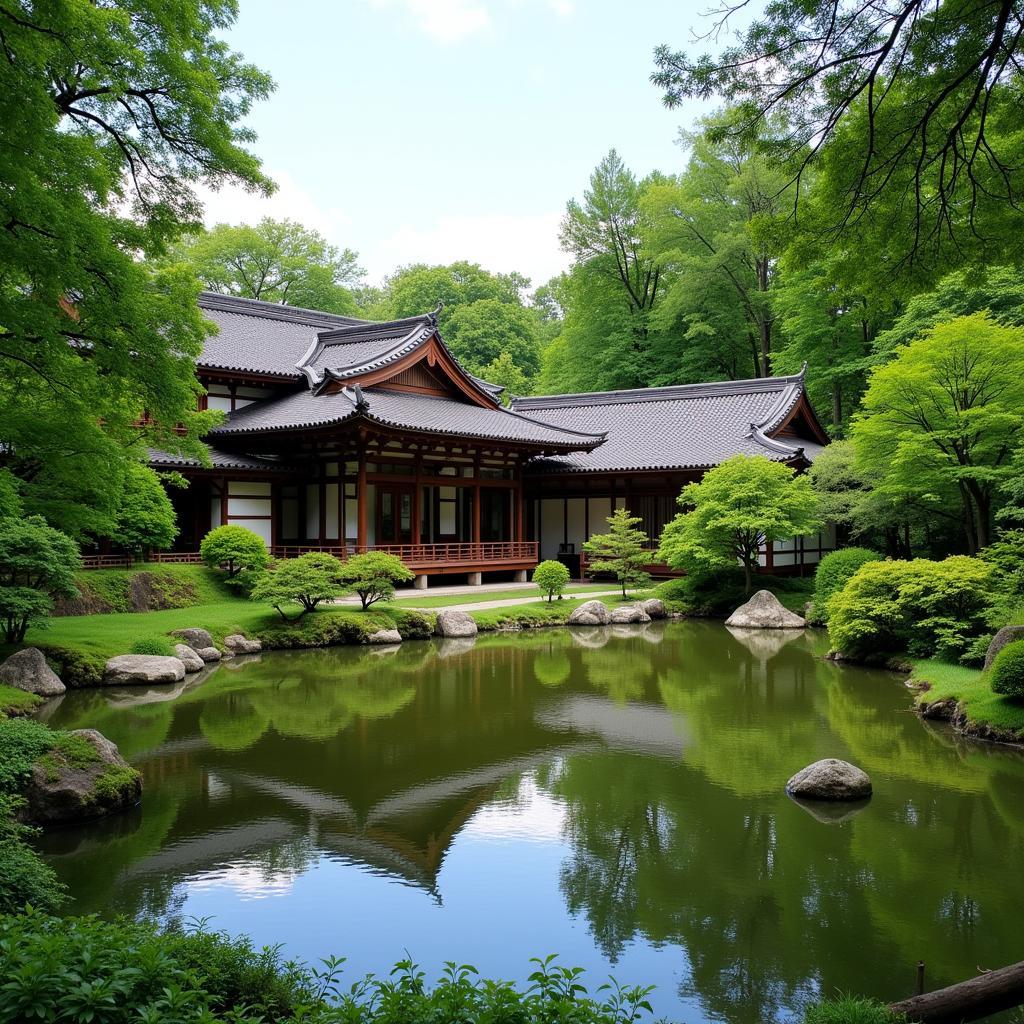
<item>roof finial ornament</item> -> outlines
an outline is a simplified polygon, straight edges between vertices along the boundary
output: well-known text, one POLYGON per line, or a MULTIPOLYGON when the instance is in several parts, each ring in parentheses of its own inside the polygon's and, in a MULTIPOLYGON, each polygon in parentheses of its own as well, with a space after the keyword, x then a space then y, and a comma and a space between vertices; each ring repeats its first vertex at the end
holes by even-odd
POLYGON ((806 376, 806 372, 808 367, 808 363, 807 360, 804 360, 800 371, 798 377, 802 379, 806 376))
POLYGON ((443 300, 439 300, 435 309, 427 315, 427 319, 434 325, 436 326, 438 318, 444 308, 444 304, 443 300))
POLYGON ((366 398, 359 384, 353 384, 353 391, 355 398, 355 407, 358 412, 364 412, 369 409, 369 402, 366 398))

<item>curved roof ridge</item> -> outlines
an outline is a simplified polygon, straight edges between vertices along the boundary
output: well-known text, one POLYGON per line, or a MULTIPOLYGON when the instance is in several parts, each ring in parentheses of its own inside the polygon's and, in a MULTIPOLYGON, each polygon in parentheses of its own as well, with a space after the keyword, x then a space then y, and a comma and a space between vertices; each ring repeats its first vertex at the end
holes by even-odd
POLYGON ((198 304, 201 308, 298 323, 312 326, 341 327, 372 323, 358 318, 295 306, 204 290, 199 295, 198 304))
POLYGON ((606 405, 623 403, 664 401, 685 398, 711 397, 726 394, 737 394, 784 390, 797 384, 802 385, 804 374, 803 369, 800 374, 691 384, 671 385, 660 387, 577 393, 558 395, 515 397, 513 405, 524 410, 591 405, 606 405))

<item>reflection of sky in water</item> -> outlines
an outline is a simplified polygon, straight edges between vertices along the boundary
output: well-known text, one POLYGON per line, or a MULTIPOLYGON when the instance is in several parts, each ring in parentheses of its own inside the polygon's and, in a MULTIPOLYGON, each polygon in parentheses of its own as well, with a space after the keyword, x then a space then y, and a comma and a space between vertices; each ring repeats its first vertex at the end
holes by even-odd
POLYGON ((700 1018, 697 1000, 686 1001, 681 1012, 678 988, 686 973, 686 955, 670 943, 654 949, 641 940, 629 943, 615 964, 596 951, 586 921, 566 915, 559 883, 562 864, 572 851, 563 838, 565 809, 561 801, 540 790, 533 775, 524 776, 512 797, 499 798, 480 808, 461 830, 446 854, 437 882, 440 899, 418 886, 396 883, 394 878, 330 853, 320 853, 306 870, 273 869, 260 865, 257 857, 239 859, 184 881, 185 901, 176 911, 184 917, 208 917, 212 928, 248 934, 258 946, 287 940, 287 954, 312 962, 329 953, 347 957, 345 975, 350 981, 410 954, 431 975, 439 974, 447 960, 473 964, 485 975, 524 983, 533 969, 527 958, 557 952, 561 963, 586 967, 588 987, 594 990, 612 974, 623 984, 656 984, 658 991, 652 996, 657 1011, 678 1020, 700 1018), (511 960, 509 949, 525 951, 521 959, 511 960))

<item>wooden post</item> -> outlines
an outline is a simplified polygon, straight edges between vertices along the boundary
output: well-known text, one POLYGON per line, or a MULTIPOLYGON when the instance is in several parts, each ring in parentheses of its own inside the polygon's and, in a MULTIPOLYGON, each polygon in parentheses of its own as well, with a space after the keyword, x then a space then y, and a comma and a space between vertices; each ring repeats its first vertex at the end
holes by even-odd
POLYGON ((421 456, 417 454, 415 460, 415 476, 413 506, 413 528, 411 532, 412 543, 418 546, 422 541, 421 523, 422 519, 422 487, 421 483, 422 461, 421 456))
POLYGON ((361 550, 365 548, 367 543, 367 528, 366 457, 365 446, 359 449, 357 487, 357 548, 361 550))
POLYGON ((516 513, 515 532, 515 541, 522 542, 525 538, 524 518, 525 514, 523 489, 520 475, 520 479, 515 490, 516 513))
POLYGON ((472 533, 472 541, 476 544, 480 544, 481 534, 481 510, 480 506, 481 490, 478 476, 473 488, 472 533))

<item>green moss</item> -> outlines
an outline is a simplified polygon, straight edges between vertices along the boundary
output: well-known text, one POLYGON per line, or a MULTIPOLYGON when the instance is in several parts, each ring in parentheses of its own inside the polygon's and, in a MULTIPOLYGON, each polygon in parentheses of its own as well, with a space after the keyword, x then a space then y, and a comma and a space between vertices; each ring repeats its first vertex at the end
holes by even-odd
POLYGON ((140 596, 145 595, 152 609, 168 609, 183 608, 220 601, 230 593, 219 574, 203 565, 181 564, 141 563, 130 569, 83 570, 76 575, 76 585, 83 596, 74 606, 94 609, 96 613, 129 613, 134 611, 132 593, 134 585, 140 596))
POLYGON ((987 674, 979 670, 934 659, 921 659, 913 662, 912 685, 926 687, 917 697, 918 704, 925 706, 949 699, 958 701, 969 723, 976 726, 988 727, 1024 737, 1024 702, 1000 696, 992 692, 987 674))
POLYGON ((12 717, 29 713, 43 702, 43 697, 12 687, 0 684, 0 717, 12 717))

